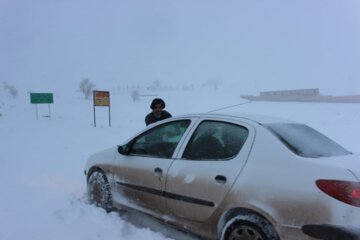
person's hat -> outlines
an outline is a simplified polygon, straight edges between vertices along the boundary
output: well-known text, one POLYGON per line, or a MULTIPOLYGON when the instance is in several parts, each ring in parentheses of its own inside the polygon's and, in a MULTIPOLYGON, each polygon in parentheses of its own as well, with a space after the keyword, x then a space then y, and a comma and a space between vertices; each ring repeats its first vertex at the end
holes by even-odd
POLYGON ((156 108, 155 107, 155 105, 160 104, 161 104, 162 108, 165 108, 165 102, 160 98, 156 98, 154 99, 153 100, 151 104, 150 107, 152 109, 156 108))

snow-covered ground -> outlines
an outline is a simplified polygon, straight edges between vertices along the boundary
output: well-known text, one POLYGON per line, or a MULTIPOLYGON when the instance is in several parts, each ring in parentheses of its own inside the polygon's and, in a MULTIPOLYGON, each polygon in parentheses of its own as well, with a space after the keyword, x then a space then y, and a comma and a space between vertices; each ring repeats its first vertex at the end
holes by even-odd
MULTIPOLYGON (((1 91, 0 100, 0 161, 1 165, 0 184, 1 193, 0 202, 0 240, 11 240, 30 239, 43 240, 70 239, 83 240, 100 239, 106 240, 171 239, 189 239, 192 238, 168 228, 152 227, 157 222, 137 221, 135 217, 113 213, 108 214, 103 210, 88 204, 86 198, 86 184, 83 172, 86 158, 95 152, 121 143, 144 127, 144 115, 150 111, 149 106, 153 96, 144 96, 134 102, 127 91, 119 92, 111 95, 111 127, 108 126, 108 108, 96 108, 97 120, 97 128, 93 126, 93 109, 91 100, 86 100, 77 92, 54 92, 54 102, 51 106, 51 118, 43 116, 48 114, 48 105, 38 105, 39 120, 36 120, 35 106, 30 104, 29 95, 23 92, 14 100, 1 91)), ((303 122, 319 130, 332 138, 351 151, 360 153, 360 142, 357 138, 360 134, 360 104, 293 103, 250 102, 241 99, 236 91, 229 89, 227 91, 205 88, 201 90, 171 90, 154 92, 166 101, 168 111, 175 115, 196 112, 205 112, 237 104, 239 105, 227 110, 279 116, 303 122)))

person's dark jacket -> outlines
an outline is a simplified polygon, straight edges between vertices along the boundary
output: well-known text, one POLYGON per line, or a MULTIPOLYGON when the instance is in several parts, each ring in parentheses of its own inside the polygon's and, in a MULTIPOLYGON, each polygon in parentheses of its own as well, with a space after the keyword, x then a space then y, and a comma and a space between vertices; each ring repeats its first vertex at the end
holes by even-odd
POLYGON ((172 115, 168 112, 166 110, 162 110, 161 115, 158 119, 153 112, 150 113, 146 115, 145 120, 146 125, 148 125, 164 119, 172 117, 172 115))

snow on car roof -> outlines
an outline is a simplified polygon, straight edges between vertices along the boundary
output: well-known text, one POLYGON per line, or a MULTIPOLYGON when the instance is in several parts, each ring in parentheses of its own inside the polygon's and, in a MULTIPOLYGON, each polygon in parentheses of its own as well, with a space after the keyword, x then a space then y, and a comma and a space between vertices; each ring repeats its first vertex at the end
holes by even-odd
POLYGON ((222 112, 220 113, 202 113, 192 114, 182 115, 182 117, 208 117, 225 118, 240 119, 255 122, 262 124, 275 123, 292 123, 296 122, 288 119, 278 117, 256 114, 250 114, 235 112, 222 112))

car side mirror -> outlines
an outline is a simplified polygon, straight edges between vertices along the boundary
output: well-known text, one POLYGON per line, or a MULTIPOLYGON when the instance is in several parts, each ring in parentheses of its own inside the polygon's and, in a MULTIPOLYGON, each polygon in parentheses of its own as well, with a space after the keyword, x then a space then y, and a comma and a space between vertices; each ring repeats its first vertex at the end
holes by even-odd
POLYGON ((125 145, 119 145, 118 148, 118 152, 123 155, 128 155, 129 151, 129 148, 127 144, 123 144, 125 145))

